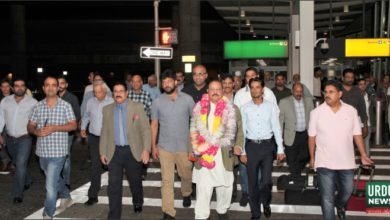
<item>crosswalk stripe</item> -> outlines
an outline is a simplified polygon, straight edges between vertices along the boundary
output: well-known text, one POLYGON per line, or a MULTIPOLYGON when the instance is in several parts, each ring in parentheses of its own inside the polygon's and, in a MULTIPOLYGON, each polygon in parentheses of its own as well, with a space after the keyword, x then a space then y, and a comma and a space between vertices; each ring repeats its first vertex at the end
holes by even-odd
MULTIPOLYGON (((373 180, 390 180, 390 176, 386 175, 374 175, 373 178, 373 180)), ((272 172, 272 177, 278 177, 282 175, 287 175, 290 173, 288 172, 272 172)), ((148 173, 152 173, 157 174, 155 173, 160 173, 160 168, 148 168, 147 171, 148 173)), ((361 179, 366 180, 370 177, 368 176, 361 176, 361 179)), ((302 174, 304 174, 303 172, 302 174)))
POLYGON ((390 148, 370 148, 370 152, 390 152, 390 148))
MULTIPOLYGON (((291 205, 275 204, 271 204, 272 211, 275 213, 294 214, 321 215, 321 210, 320 206, 311 206, 291 205)), ((88 190, 91 182, 89 182, 71 192, 72 200, 73 198, 74 203, 81 204, 88 200, 88 190)), ((161 199, 157 198, 144 198, 144 206, 157 207, 161 207, 161 199)), ((388 214, 368 214, 364 212, 355 212, 347 211, 347 215, 356 216, 379 217, 390 217, 388 214)), ((233 203, 229 210, 234 211, 239 211, 250 212, 249 206, 245 207, 241 207, 238 203, 233 203)), ((161 186, 161 181, 143 181, 143 187, 157 187, 161 186)), ((24 219, 38 219, 42 218, 43 208, 30 215, 24 219)), ((102 174, 102 186, 108 185, 108 173, 106 172, 102 174)), ((123 197, 122 202, 125 205, 132 205, 132 197, 123 197)), ((99 204, 108 204, 108 196, 99 196, 99 204)), ((174 203, 175 208, 184 208, 182 205, 182 200, 175 200, 174 203)), ((181 186, 181 183, 176 181, 173 187, 177 188, 181 186)), ((211 204, 211 208, 215 210, 216 204, 214 200, 211 204)), ((123 180, 123 186, 128 186, 128 182, 123 180)), ((277 191, 275 185, 272 190, 273 192, 277 191)), ((193 202, 190 208, 193 208, 195 202, 193 202)), ((54 218, 57 219, 71 219, 69 218, 54 218)), ((57 207, 59 204, 59 199, 57 202, 57 207)), ((55 214, 56 215, 60 214, 57 211, 55 214)), ((241 186, 238 186, 239 191, 241 186)))

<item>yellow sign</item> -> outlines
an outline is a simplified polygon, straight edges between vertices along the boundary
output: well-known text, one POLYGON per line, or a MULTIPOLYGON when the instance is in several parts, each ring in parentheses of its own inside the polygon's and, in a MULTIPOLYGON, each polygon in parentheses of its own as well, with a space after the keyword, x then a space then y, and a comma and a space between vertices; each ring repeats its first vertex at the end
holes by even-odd
POLYGON ((390 55, 390 38, 373 38, 369 39, 346 39, 345 44, 345 56, 348 57, 389 57, 390 55))
POLYGON ((182 61, 183 63, 196 62, 196 56, 194 55, 185 55, 183 56, 182 57, 182 61))

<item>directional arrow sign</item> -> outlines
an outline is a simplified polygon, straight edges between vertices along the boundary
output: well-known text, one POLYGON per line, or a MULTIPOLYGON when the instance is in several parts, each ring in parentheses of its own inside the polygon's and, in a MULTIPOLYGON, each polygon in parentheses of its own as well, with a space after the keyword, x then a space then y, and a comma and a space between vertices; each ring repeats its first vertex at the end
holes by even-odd
POLYGON ((140 56, 141 58, 152 59, 158 58, 161 59, 172 59, 172 48, 158 47, 141 47, 140 52, 140 56))

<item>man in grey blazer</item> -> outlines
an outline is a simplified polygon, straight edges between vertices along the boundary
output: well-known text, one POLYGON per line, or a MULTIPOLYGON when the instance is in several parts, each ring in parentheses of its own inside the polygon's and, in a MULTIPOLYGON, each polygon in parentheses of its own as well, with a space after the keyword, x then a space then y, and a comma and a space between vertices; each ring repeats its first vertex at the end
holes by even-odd
POLYGON ((147 164, 149 160, 149 156, 151 147, 151 131, 148 117, 147 117, 142 104, 131 101, 127 99, 128 95, 126 84, 122 82, 117 82, 113 88, 113 92, 115 103, 105 106, 103 110, 103 121, 99 144, 100 152, 100 159, 103 164, 108 165, 109 177, 109 181, 107 193, 109 198, 109 212, 108 219, 120 219, 122 206, 122 190, 123 170, 125 170, 130 185, 133 201, 134 212, 138 213, 142 212, 143 199, 142 176, 142 163, 147 164))
POLYGON ((291 175, 296 176, 300 176, 302 170, 306 165, 309 159, 308 148, 308 136, 307 131, 310 115, 310 111, 314 109, 313 101, 312 98, 304 97, 304 86, 298 82, 292 86, 292 95, 281 100, 279 104, 280 113, 279 118, 282 130, 283 130, 283 137, 287 159, 287 161, 291 175))

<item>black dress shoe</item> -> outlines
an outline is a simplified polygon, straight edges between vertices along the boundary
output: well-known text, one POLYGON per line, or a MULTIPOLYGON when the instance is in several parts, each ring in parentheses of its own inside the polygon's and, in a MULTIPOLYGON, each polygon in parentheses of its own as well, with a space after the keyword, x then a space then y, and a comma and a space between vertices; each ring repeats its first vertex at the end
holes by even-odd
POLYGON ((191 206, 191 196, 186 196, 188 197, 183 197, 183 207, 187 207, 186 208, 191 206))
POLYGON ((89 198, 87 202, 84 203, 85 205, 90 206, 97 203, 98 201, 98 199, 96 198, 89 198))
POLYGON ((163 218, 161 219, 165 220, 174 219, 176 218, 166 213, 163 213, 163 218))
POLYGON ((134 205, 134 212, 137 213, 141 213, 142 211, 142 206, 134 205))
POLYGON ((342 220, 346 219, 346 213, 345 208, 340 208, 336 207, 337 211, 337 215, 340 220, 342 220))
POLYGON ((15 197, 13 201, 14 204, 19 204, 23 202, 23 199, 19 197, 15 197))
POLYGON ((263 209, 264 215, 267 219, 268 218, 271 216, 271 210, 270 205, 263 205, 263 209))
POLYGON ((33 183, 32 181, 31 183, 24 185, 24 191, 28 190, 32 185, 33 183))
POLYGON ((241 207, 246 207, 249 201, 249 197, 247 193, 243 193, 242 196, 242 197, 239 203, 241 207))

